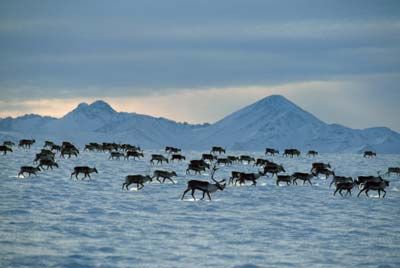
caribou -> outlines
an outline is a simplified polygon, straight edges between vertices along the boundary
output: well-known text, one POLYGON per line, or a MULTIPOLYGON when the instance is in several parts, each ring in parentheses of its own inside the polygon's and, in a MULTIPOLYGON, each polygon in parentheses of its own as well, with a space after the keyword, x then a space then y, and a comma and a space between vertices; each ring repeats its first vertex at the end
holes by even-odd
POLYGON ((266 148, 265 153, 265 155, 270 155, 274 156, 275 154, 279 154, 279 150, 278 150, 271 148, 266 148))
POLYGON ((48 141, 46 140, 43 147, 46 148, 50 148, 55 144, 51 141, 48 141))
POLYGON ((283 156, 289 157, 289 155, 292 159, 294 156, 298 156, 296 157, 300 156, 301 152, 299 150, 295 149, 285 149, 284 154, 283 152, 283 156))
POLYGON ((360 186, 358 187, 362 187, 368 182, 379 182, 383 181, 383 178, 380 176, 358 176, 357 180, 355 180, 356 184, 360 186))
POLYGON ((326 180, 330 175, 335 176, 335 172, 330 170, 326 168, 316 168, 318 169, 314 169, 312 173, 315 177, 317 177, 321 174, 325 175, 326 180))
POLYGON ((217 159, 217 157, 211 154, 202 154, 202 158, 201 159, 205 161, 206 160, 210 161, 211 162, 217 159))
POLYGON ((173 160, 178 160, 178 162, 183 161, 181 160, 186 160, 186 157, 180 154, 172 154, 171 158, 171 162, 175 161, 173 160))
POLYGON ((231 178, 230 176, 228 184, 233 184, 233 183, 235 179, 235 183, 238 179, 239 181, 240 175, 243 172, 236 171, 232 171, 231 174, 231 178))
POLYGON ((152 182, 152 178, 148 175, 145 176, 140 174, 136 174, 138 175, 129 175, 125 177, 125 181, 122 185, 122 191, 125 187, 127 191, 128 190, 128 186, 134 183, 138 184, 137 185, 137 190, 139 190, 143 188, 144 187, 144 183, 149 182, 149 181, 152 182))
POLYGON ((376 153, 372 151, 365 151, 364 154, 364 158, 368 158, 367 157, 369 158, 376 157, 376 153))
POLYGON ((160 179, 159 179, 160 177, 163 178, 162 184, 163 183, 164 183, 166 179, 170 180, 174 185, 176 183, 170 178, 178 175, 177 174, 175 171, 169 171, 159 170, 155 170, 153 173, 152 179, 156 178, 157 181, 161 183, 160 179))
POLYGON ((246 155, 241 155, 239 159, 239 160, 241 163, 246 162, 249 164, 252 162, 256 162, 255 161, 254 157, 253 157, 246 155))
POLYGON ((310 156, 314 157, 318 155, 318 152, 314 150, 310 150, 307 152, 307 156, 312 157, 310 156))
POLYGON ((352 177, 338 176, 334 175, 332 180, 329 186, 329 188, 334 184, 336 185, 340 183, 353 183, 353 181, 352 177))
POLYGON ((387 173, 385 173, 389 175, 389 176, 393 173, 397 175, 398 177, 400 174, 400 167, 389 167, 387 173))
POLYGON ((116 159, 119 160, 121 156, 122 157, 125 157, 124 153, 116 151, 117 152, 111 152, 109 158, 107 159, 111 160, 112 158, 112 160, 116 159))
POLYGON ((297 186, 297 182, 296 182, 298 179, 303 181, 303 186, 307 180, 308 183, 309 181, 310 186, 311 184, 312 186, 311 179, 313 176, 312 174, 306 173, 296 172, 291 175, 293 179, 293 184, 296 184, 297 186))
POLYGON ((30 139, 32 140, 27 139, 23 139, 19 141, 19 145, 18 146, 26 149, 30 149, 31 146, 35 143, 35 139, 30 139))
POLYGON ((196 200, 195 196, 194 194, 196 190, 202 191, 203 193, 201 200, 203 200, 205 196, 206 193, 208 197, 211 202, 211 198, 210 193, 213 193, 219 190, 223 191, 226 186, 225 179, 218 181, 214 179, 214 174, 217 169, 215 166, 212 168, 211 175, 211 179, 216 183, 211 183, 206 181, 194 180, 189 180, 187 184, 187 188, 184 192, 181 198, 182 201, 184 197, 187 192, 191 190, 191 194, 194 200, 196 200))
POLYGON ((180 153, 181 151, 181 149, 174 147, 167 146, 166 148, 165 146, 165 152, 170 154, 173 153, 180 153))
POLYGON ((227 158, 218 158, 217 160, 217 164, 220 165, 222 164, 227 165, 232 165, 232 161, 227 158))
POLYGON ((152 154, 151 157, 150 163, 153 164, 154 164, 154 161, 157 161, 157 164, 161 163, 162 164, 164 162, 169 163, 169 160, 165 157, 162 155, 156 154, 152 154))
POLYGON ((233 163, 237 162, 238 160, 239 162, 239 157, 235 156, 227 156, 227 160, 228 159, 233 163))
POLYGON ((9 141, 4 141, 3 144, 5 146, 11 147, 15 146, 15 143, 11 141, 7 140, 9 141))
POLYGON ((58 145, 55 144, 51 146, 51 151, 61 152, 61 147, 62 146, 58 145))
POLYGON ((125 159, 129 159, 128 160, 130 159, 128 158, 132 156, 135 161, 136 158, 140 159, 140 157, 144 157, 144 154, 142 152, 130 150, 126 152, 125 159))
POLYGON ((40 167, 26 166, 22 166, 20 169, 20 170, 17 176, 18 178, 21 175, 25 176, 24 175, 24 173, 28 173, 29 178, 33 173, 36 177, 37 176, 36 172, 41 171, 40 167))
POLYGON ((385 180, 380 180, 382 181, 367 181, 363 186, 363 187, 358 194, 357 197, 359 197, 364 190, 368 198, 369 197, 368 193, 371 189, 372 190, 378 191, 379 198, 380 196, 381 190, 385 194, 381 197, 384 198, 386 194, 385 188, 389 186, 389 181, 385 180))
POLYGON ((206 169, 206 166, 200 164, 190 163, 189 162, 188 168, 186 170, 186 174, 190 174, 190 170, 194 171, 196 176, 196 174, 201 174, 202 170, 204 173, 206 169))
POLYGON ((271 177, 275 176, 274 175, 278 176, 278 173, 282 172, 286 172, 283 166, 281 165, 276 164, 271 162, 271 163, 268 164, 264 166, 264 172, 263 174, 268 176, 268 173, 271 173, 271 177))
POLYGON ((216 153, 220 154, 224 153, 225 155, 226 151, 224 148, 217 146, 213 146, 210 152, 211 153, 216 153))
POLYGON ((62 148, 60 154, 61 157, 64 158, 65 158, 65 155, 68 155, 68 158, 71 158, 72 155, 76 157, 78 156, 79 152, 77 149, 66 147, 68 148, 62 148))
POLYGON ((0 145, 0 152, 3 152, 3 155, 6 155, 8 151, 9 152, 13 152, 13 150, 9 147, 6 145, 0 145))
POLYGON ((279 183, 282 182, 286 182, 287 185, 290 185, 292 181, 292 176, 288 175, 277 175, 276 184, 278 187, 279 185, 279 183))
POLYGON ((71 179, 75 174, 75 178, 78 179, 78 175, 83 172, 84 176, 82 179, 82 180, 86 178, 86 177, 90 177, 88 178, 91 179, 90 174, 91 173, 98 173, 97 169, 95 167, 91 168, 87 166, 76 166, 71 174, 71 179))
POLYGON ((262 172, 254 173, 245 173, 241 172, 239 175, 239 179, 235 181, 235 187, 237 183, 239 180, 239 185, 241 185, 245 183, 247 181, 252 181, 252 185, 256 186, 257 182, 256 180, 262 176, 263 176, 263 174, 262 172))
POLYGON ((342 196, 343 196, 342 191, 344 190, 348 191, 346 192, 346 196, 348 193, 351 197, 351 191, 354 187, 356 184, 356 183, 352 181, 353 182, 340 182, 336 184, 336 190, 334 192, 334 196, 339 190, 339 194, 342 196))
POLYGON ((311 173, 314 172, 319 169, 326 169, 331 168, 331 165, 329 163, 327 164, 320 162, 314 162, 313 164, 312 162, 312 167, 310 171, 311 173))
POLYGON ((38 167, 42 168, 43 166, 47 166, 47 171, 49 168, 53 169, 53 167, 59 168, 58 164, 53 160, 47 159, 40 159, 40 162, 38 167))

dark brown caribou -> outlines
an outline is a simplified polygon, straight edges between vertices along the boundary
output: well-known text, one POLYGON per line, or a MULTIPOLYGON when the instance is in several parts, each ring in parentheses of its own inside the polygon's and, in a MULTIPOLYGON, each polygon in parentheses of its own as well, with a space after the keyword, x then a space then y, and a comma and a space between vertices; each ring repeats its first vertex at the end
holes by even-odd
POLYGON ((19 141, 19 145, 18 146, 26 149, 30 149, 31 146, 35 143, 35 139, 30 139, 32 140, 27 139, 23 139, 19 141))
POLYGON ((178 160, 179 162, 183 160, 186 160, 186 157, 180 154, 172 154, 171 158, 171 162, 175 161, 173 160, 178 160))
POLYGON ((151 157, 150 163, 153 164, 154 164, 154 161, 157 161, 156 164, 160 164, 160 163, 162 164, 164 162, 169 163, 169 162, 168 158, 164 157, 163 155, 157 154, 152 154, 151 157))
POLYGON ((372 151, 365 151, 364 154, 364 158, 368 158, 367 157, 369 158, 376 157, 376 153, 372 151))
POLYGON ((265 153, 265 155, 270 155, 274 156, 275 154, 279 154, 279 150, 278 150, 271 148, 266 148, 265 153))
POLYGON ((83 172, 84 176, 82 179, 82 180, 86 178, 86 177, 90 177, 88 178, 91 179, 90 174, 91 173, 98 173, 97 169, 95 167, 91 168, 87 166, 76 166, 71 174, 71 179, 74 174, 75 176, 75 178, 78 179, 78 175, 83 172))
POLYGON ((252 162, 256 162, 255 161, 254 157, 252 157, 248 155, 241 155, 239 159, 239 160, 241 163, 246 162, 249 164, 252 162))
POLYGON ((327 169, 331 168, 331 165, 329 163, 327 164, 320 162, 314 162, 313 164, 312 162, 312 167, 310 171, 310 172, 314 172, 319 169, 327 169))
POLYGON ((5 146, 11 147, 15 146, 15 143, 11 141, 7 140, 9 141, 4 141, 3 144, 5 146))
POLYGON ((312 174, 316 177, 317 177, 321 174, 323 174, 325 176, 326 180, 330 175, 335 176, 335 172, 327 168, 317 168, 313 170, 312 174))
POLYGON ((286 182, 287 185, 290 185, 292 181, 292 176, 288 175, 277 175, 276 184, 278 187, 279 185, 279 183, 282 182, 286 182))
POLYGON ((314 157, 318 155, 318 152, 314 150, 310 150, 307 152, 307 156, 309 156, 312 157, 310 156, 314 157))
POLYGON ((284 156, 289 157, 289 155, 292 159, 294 156, 298 156, 296 157, 300 156, 301 152, 299 150, 295 149, 285 149, 283 155, 284 156))
POLYGON ((205 172, 206 170, 206 166, 199 164, 190 163, 189 162, 188 167, 186 170, 186 174, 190 174, 190 171, 194 171, 196 176, 196 174, 201 174, 201 172, 205 172))
POLYGON ((329 186, 329 189, 332 185, 333 184, 337 185, 339 183, 352 183, 353 181, 352 177, 338 176, 334 176, 329 186))
POLYGON ((178 175, 177 174, 175 171, 174 171, 154 170, 152 178, 153 180, 154 178, 159 182, 161 183, 160 178, 159 180, 160 177, 163 178, 162 184, 163 183, 164 183, 166 179, 170 180, 171 182, 175 184, 175 183, 171 178, 178 175))
POLYGON ((360 186, 361 187, 363 187, 364 184, 371 181, 376 182, 384 181, 382 180, 384 179, 380 176, 358 176, 356 181, 355 179, 356 184, 360 186))
POLYGON ((236 171, 232 171, 231 174, 231 178, 230 176, 228 184, 232 184, 238 180, 239 180, 240 174, 243 172, 236 171))
POLYGON ((32 161, 35 163, 41 160, 50 160, 54 161, 55 159, 55 155, 52 151, 48 150, 42 149, 41 152, 35 155, 35 159, 32 161))
POLYGON ((24 175, 24 173, 28 173, 28 176, 32 176, 30 175, 33 174, 36 176, 38 175, 35 173, 41 171, 40 167, 26 166, 22 166, 20 169, 20 170, 17 176, 18 178, 21 175, 25 176, 24 175))
POLYGON ((68 158, 72 158, 70 157, 73 156, 77 157, 79 153, 80 152, 76 149, 72 148, 62 148, 60 154, 61 157, 64 158, 65 158, 65 155, 68 155, 68 158))
POLYGON ((241 172, 239 175, 239 179, 235 181, 235 187, 237 183, 239 180, 239 185, 241 185, 245 183, 247 181, 251 181, 252 183, 252 185, 256 186, 257 182, 257 178, 258 180, 263 174, 262 172, 254 173, 245 173, 241 172))
POLYGON ((201 159, 202 160, 191 160, 190 163, 191 164, 205 167, 205 169, 210 169, 210 164, 201 159))
POLYGON ((62 146, 58 145, 55 144, 51 146, 51 151, 61 152, 61 147, 62 146))
POLYGON ((309 182, 310 185, 312 185, 311 180, 312 177, 313 179, 313 175, 308 173, 296 172, 291 175, 293 179, 293 184, 296 184, 297 186, 297 180, 302 180, 303 182, 304 185, 306 181, 309 182))
POLYGON ((151 183, 152 179, 149 175, 146 175, 146 176, 139 174, 135 175, 129 175, 125 177, 125 181, 122 185, 122 189, 126 188, 126 190, 128 190, 128 186, 134 183, 138 184, 137 185, 137 190, 139 190, 143 188, 145 183, 150 181, 151 183))
POLYGON ((53 167, 59 168, 58 164, 53 160, 47 159, 41 159, 38 167, 43 168, 43 166, 46 166, 48 171, 49 168, 53 169, 53 167))
POLYGON ((55 144, 51 141, 48 141, 46 140, 43 147, 46 148, 50 148, 55 144))
POLYGON ((207 160, 211 162, 217 159, 217 157, 212 154, 202 154, 202 158, 200 159, 205 160, 207 160))
POLYGON ((124 153, 116 151, 114 152, 110 152, 109 160, 110 160, 113 159, 111 160, 117 159, 118 161, 121 157, 125 157, 124 153))
POLYGON ((272 162, 266 159, 258 158, 254 164, 256 166, 263 166, 269 164, 267 163, 271 163, 272 162))
POLYGON ((378 191, 379 198, 380 196, 381 190, 385 194, 381 197, 384 198, 386 194, 385 188, 389 186, 389 181, 385 180, 380 180, 382 181, 367 181, 363 186, 359 193, 358 193, 357 197, 359 197, 364 190, 368 198, 369 197, 368 193, 371 189, 372 190, 378 191))
POLYGON ((225 155, 226 151, 224 148, 217 146, 213 146, 210 152, 211 153, 216 153, 220 154, 224 153, 225 155))
POLYGON ((354 187, 356 184, 356 183, 352 181, 353 182, 340 182, 335 184, 336 186, 336 190, 334 192, 334 196, 339 190, 339 194, 342 196, 343 196, 342 191, 345 190, 346 190, 346 196, 348 193, 351 197, 351 191, 354 187))
POLYGON ((235 156, 227 156, 227 160, 228 159, 233 163, 238 162, 239 161, 239 157, 235 156))
POLYGON ((187 184, 187 188, 184 192, 181 198, 182 201, 184 197, 187 192, 191 190, 191 194, 194 200, 196 200, 195 196, 194 194, 196 190, 202 191, 203 193, 201 200, 203 200, 205 196, 206 193, 208 197, 211 202, 211 198, 210 193, 213 193, 219 190, 223 191, 226 186, 225 179, 218 181, 214 179, 214 174, 217 169, 214 165, 211 172, 211 179, 216 183, 211 183, 206 181, 194 180, 189 180, 187 184))
POLYGON ((128 159, 129 161, 129 157, 133 157, 134 161, 136 158, 140 159, 140 157, 144 157, 144 154, 142 152, 131 150, 130 150, 126 152, 125 159, 128 159))
POLYGON ((6 155, 8 151, 9 152, 13 152, 13 150, 9 147, 5 145, 0 145, 0 152, 3 152, 3 155, 6 155))
POLYGON ((227 158, 218 158, 217 160, 217 164, 220 165, 222 164, 227 165, 232 165, 232 161, 227 158))
POLYGON ((181 149, 179 148, 167 146, 166 148, 165 146, 165 152, 170 154, 173 153, 177 153, 181 152, 181 149))
POLYGON ((282 172, 286 172, 283 166, 271 162, 264 166, 264 170, 263 174, 267 176, 268 176, 268 173, 270 173, 272 178, 274 175, 278 176, 278 173, 282 172))
POLYGON ((398 177, 400 174, 400 167, 389 167, 387 173, 385 173, 389 175, 389 176, 393 173, 397 175, 398 177))

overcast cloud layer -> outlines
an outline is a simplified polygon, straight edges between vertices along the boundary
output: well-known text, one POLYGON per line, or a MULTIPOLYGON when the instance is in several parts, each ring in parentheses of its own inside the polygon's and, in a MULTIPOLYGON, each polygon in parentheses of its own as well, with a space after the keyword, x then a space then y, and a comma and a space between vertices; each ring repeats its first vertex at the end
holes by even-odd
MULTIPOLYGON (((46 99, 123 98, 140 98, 144 101, 149 96, 177 96, 178 92, 236 89, 242 90, 249 87, 259 87, 261 92, 268 92, 267 88, 283 88, 289 84, 291 89, 282 93, 328 121, 336 121, 355 127, 364 127, 379 124, 400 130, 400 122, 396 117, 400 110, 393 100, 400 98, 400 1, 235 1, 231 0, 209 1, 148 1, 1 1, 0 9, 0 115, 27 110, 25 102, 46 99), (298 90, 295 85, 315 81, 324 82, 320 89, 298 90), (352 123, 345 114, 334 114, 335 109, 341 112, 341 106, 348 113, 360 114, 362 119, 352 123), (324 110, 324 101, 331 108, 329 113, 324 110), (349 90, 354 90, 355 94, 348 94, 349 90), (370 115, 363 119, 362 114, 370 115)), ((218 114, 232 111, 246 102, 238 103, 227 98, 221 109, 211 108, 218 114)), ((188 110, 183 112, 189 120, 213 121, 217 119, 210 115, 200 119, 188 110)))

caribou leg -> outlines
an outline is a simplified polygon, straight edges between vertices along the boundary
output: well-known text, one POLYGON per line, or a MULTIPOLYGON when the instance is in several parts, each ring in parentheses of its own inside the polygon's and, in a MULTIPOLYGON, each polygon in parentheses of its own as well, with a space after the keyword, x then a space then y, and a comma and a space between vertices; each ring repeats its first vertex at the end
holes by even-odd
POLYGON ((190 189, 191 188, 187 188, 184 192, 181 198, 182 201, 185 195, 190 189))

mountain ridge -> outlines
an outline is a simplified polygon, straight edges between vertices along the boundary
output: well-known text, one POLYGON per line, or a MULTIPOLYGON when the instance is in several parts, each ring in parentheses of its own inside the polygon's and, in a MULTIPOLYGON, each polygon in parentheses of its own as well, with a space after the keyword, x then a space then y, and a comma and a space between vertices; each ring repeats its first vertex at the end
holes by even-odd
POLYGON ((353 129, 336 123, 328 124, 281 95, 270 95, 228 115, 212 124, 194 124, 180 123, 173 120, 134 113, 118 112, 111 107, 106 101, 98 100, 90 104, 82 102, 62 117, 58 118, 31 114, 14 118, 8 117, 0 120, 0 139, 13 137, 17 139, 26 137, 26 129, 32 130, 29 136, 36 136, 43 139, 70 140, 80 143, 108 141, 128 142, 141 145, 146 148, 157 148, 167 145, 176 146, 189 149, 208 149, 213 145, 220 145, 230 149, 243 150, 262 150, 266 147, 273 147, 281 149, 295 147, 303 150, 316 149, 322 152, 359 152, 366 148, 385 153, 400 153, 400 134, 386 127, 373 127, 362 129, 353 129))

